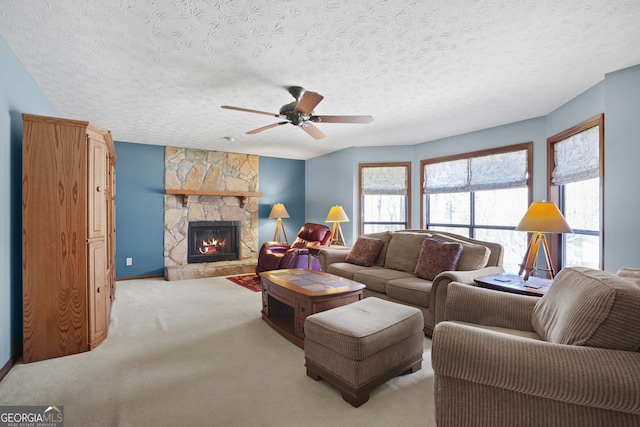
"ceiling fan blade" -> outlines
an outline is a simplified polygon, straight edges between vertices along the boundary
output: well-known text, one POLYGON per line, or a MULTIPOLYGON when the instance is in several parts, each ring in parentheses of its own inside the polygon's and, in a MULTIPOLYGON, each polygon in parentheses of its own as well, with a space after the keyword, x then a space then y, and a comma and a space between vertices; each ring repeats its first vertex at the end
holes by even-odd
POLYGON ((323 139, 327 136, 322 132, 315 126, 309 122, 305 122, 305 123, 299 126, 300 128, 306 132, 315 139, 318 140, 323 139))
POLYGON ((296 106, 294 111, 303 113, 308 116, 318 104, 323 100, 323 96, 315 92, 305 91, 302 96, 302 97, 296 106))
POLYGON ((269 129, 282 125, 290 123, 287 121, 283 121, 285 122, 281 122, 275 123, 262 127, 246 132, 246 134, 256 134, 269 129))
POLYGON ((274 117, 281 117, 279 116, 281 115, 268 112, 257 110, 238 107, 224 105, 220 107, 224 109, 225 109, 241 111, 246 112, 262 114, 267 115, 274 117))
POLYGON ((373 116, 340 116, 336 115, 332 116, 328 115, 322 115, 320 116, 313 116, 309 119, 316 123, 351 123, 368 124, 373 121, 373 116))

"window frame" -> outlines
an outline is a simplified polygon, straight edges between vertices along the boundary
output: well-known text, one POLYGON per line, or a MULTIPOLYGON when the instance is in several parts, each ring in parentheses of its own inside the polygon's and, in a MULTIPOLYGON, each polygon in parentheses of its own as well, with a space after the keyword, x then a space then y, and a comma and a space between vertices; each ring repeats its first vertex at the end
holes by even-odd
MULTIPOLYGON (((430 159, 421 160, 420 165, 420 229, 426 229, 428 225, 441 226, 441 224, 426 224, 427 203, 428 203, 424 189, 424 169, 426 165, 457 160, 464 160, 472 158, 523 150, 527 150, 527 168, 528 172, 527 181, 527 189, 528 205, 530 205, 533 199, 533 141, 482 150, 446 156, 430 159)), ((450 224, 448 225, 463 228, 468 228, 470 237, 473 238, 475 234, 474 230, 477 228, 486 229, 497 229, 514 230, 512 226, 497 227, 479 226, 475 225, 475 207, 474 192, 470 192, 471 202, 470 213, 470 225, 450 224)))
MULTIPOLYGON (((554 148, 555 144, 575 135, 599 125, 599 128, 599 213, 599 248, 600 254, 599 265, 600 269, 604 269, 604 240, 605 236, 604 227, 604 141, 604 114, 599 114, 572 127, 547 138, 547 192, 548 200, 555 203, 563 214, 565 210, 564 203, 564 196, 562 193, 562 186, 555 185, 552 181, 552 175, 555 167, 554 148)), ((549 234, 548 239, 549 249, 552 262, 559 272, 565 265, 562 234, 549 234)))
POLYGON ((407 202, 406 211, 406 228, 411 229, 411 210, 412 188, 411 183, 412 179, 411 170, 411 162, 378 162, 374 163, 360 163, 358 172, 359 184, 359 216, 358 225, 359 235, 364 235, 364 205, 363 182, 363 169, 370 167, 405 167, 407 172, 407 193, 406 198, 407 202))

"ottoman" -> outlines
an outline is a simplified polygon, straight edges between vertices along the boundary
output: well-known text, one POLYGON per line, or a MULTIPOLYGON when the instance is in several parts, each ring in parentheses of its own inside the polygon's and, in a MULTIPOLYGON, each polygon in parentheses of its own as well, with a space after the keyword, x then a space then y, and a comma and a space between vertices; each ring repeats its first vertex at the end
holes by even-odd
POLYGON ((424 343, 423 320, 422 312, 415 308, 373 297, 369 297, 359 301, 312 315, 307 317, 304 324, 305 338, 304 346, 306 371, 308 376, 315 380, 324 379, 341 390, 343 399, 355 407, 359 406, 368 401, 371 390, 392 378, 406 372, 416 372, 421 368, 424 343))

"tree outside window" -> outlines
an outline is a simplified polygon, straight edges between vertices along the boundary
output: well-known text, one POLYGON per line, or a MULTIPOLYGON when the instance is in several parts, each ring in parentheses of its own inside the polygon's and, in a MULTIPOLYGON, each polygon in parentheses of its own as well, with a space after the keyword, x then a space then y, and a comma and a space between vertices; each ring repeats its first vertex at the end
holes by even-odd
POLYGON ((468 153, 442 158, 421 161, 422 179, 422 228, 451 232, 482 240, 500 243, 504 248, 503 266, 507 272, 517 273, 527 246, 527 234, 514 231, 515 227, 526 211, 531 201, 531 181, 532 143, 524 143, 497 149, 468 153))
POLYGON ((581 266, 602 269, 604 264, 603 254, 602 227, 603 174, 604 116, 600 115, 549 138, 547 154, 550 174, 548 180, 549 199, 558 205, 568 224, 572 227, 573 233, 560 235, 550 241, 550 248, 554 264, 561 267, 570 266, 581 266))
POLYGON ((410 162, 388 163, 360 164, 360 220, 360 234, 365 234, 388 230, 398 230, 410 228, 409 214, 410 210, 410 162))

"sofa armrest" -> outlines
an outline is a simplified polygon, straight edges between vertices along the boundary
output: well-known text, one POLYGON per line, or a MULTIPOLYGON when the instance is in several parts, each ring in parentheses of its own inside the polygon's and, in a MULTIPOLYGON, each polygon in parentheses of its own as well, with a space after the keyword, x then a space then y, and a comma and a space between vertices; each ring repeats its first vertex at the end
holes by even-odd
POLYGON ((513 329, 534 332, 531 321, 534 308, 540 297, 519 295, 471 286, 452 281, 448 288, 445 307, 444 320, 453 320, 481 325, 513 329))
POLYGON ((434 330, 432 346, 432 364, 437 382, 440 375, 505 390, 576 405, 581 405, 640 415, 640 353, 582 346, 562 345, 502 333, 453 322, 441 322, 434 330))
POLYGON ((445 304, 447 296, 447 288, 450 282, 457 282, 475 286, 474 278, 483 276, 504 273, 504 268, 497 266, 493 266, 476 270, 466 271, 446 271, 439 274, 433 279, 430 297, 430 307, 433 307, 432 311, 434 314, 434 325, 445 319, 445 304))
POLYGON ((320 263, 321 267, 321 271, 326 272, 329 265, 335 263, 341 262, 345 262, 345 260, 350 251, 343 249, 332 249, 329 248, 325 249, 321 249, 318 254, 318 259, 320 263))

